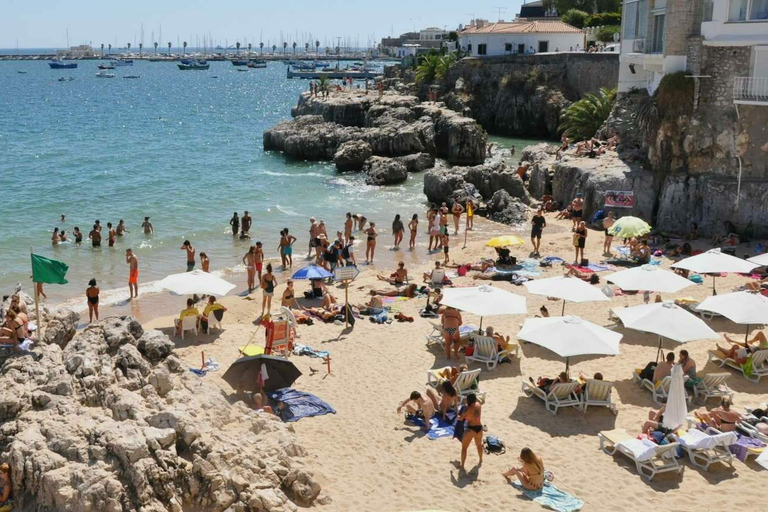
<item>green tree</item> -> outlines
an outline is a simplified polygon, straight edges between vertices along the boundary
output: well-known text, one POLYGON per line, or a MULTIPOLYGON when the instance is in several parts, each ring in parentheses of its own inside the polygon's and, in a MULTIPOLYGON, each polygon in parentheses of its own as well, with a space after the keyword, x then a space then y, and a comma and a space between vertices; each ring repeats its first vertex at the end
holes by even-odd
POLYGON ((456 31, 450 31, 448 35, 448 41, 455 42, 453 41, 458 41, 458 35, 456 31))
POLYGON ((588 94, 582 99, 570 105, 562 111, 560 129, 565 135, 575 141, 588 139, 594 136, 597 131, 608 117, 615 101, 617 89, 601 88, 598 95, 588 94))
POLYGON ((614 42, 614 34, 620 34, 621 27, 617 25, 613 25, 611 26, 606 26, 599 29, 596 35, 597 40, 601 42, 606 43, 614 42))
POLYGON ((598 13, 591 15, 587 21, 586 26, 591 27, 603 26, 610 25, 621 25, 621 12, 607 12, 605 13, 598 13))
POLYGON ((437 74, 438 67, 440 66, 441 56, 437 54, 432 54, 430 53, 422 57, 417 67, 415 78, 417 82, 425 82, 429 83, 433 82, 437 74))
POLYGON ((442 79, 446 77, 451 67, 454 63, 456 59, 454 54, 452 53, 441 56, 435 70, 435 77, 438 79, 442 79))
POLYGON ((565 13, 572 9, 576 9, 584 11, 590 14, 594 13, 609 12, 617 12, 621 10, 622 0, 544 0, 544 6, 548 8, 552 7, 556 8, 559 13, 565 13))
POLYGON ((575 9, 570 9, 563 14, 562 21, 568 24, 580 29, 585 27, 590 16, 587 12, 581 10, 575 9))

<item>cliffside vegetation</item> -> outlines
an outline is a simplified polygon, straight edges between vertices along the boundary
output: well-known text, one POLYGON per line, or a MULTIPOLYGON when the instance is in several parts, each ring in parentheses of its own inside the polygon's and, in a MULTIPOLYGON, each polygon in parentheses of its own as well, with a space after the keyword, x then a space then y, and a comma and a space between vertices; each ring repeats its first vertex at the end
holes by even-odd
POLYGON ((599 94, 588 94, 582 99, 565 108, 562 113, 562 120, 559 129, 564 131, 566 136, 575 141, 589 139, 593 137, 604 122, 609 117, 615 101, 617 89, 601 88, 599 94))
POLYGON ((454 53, 442 55, 435 53, 431 53, 422 57, 416 69, 416 81, 422 83, 430 83, 436 80, 442 80, 447 74, 456 59, 454 53))
POLYGON ((681 71, 664 76, 653 96, 646 98, 638 108, 635 120, 637 126, 646 138, 651 138, 663 121, 671 121, 681 116, 689 116, 693 109, 694 87, 694 81, 681 71))

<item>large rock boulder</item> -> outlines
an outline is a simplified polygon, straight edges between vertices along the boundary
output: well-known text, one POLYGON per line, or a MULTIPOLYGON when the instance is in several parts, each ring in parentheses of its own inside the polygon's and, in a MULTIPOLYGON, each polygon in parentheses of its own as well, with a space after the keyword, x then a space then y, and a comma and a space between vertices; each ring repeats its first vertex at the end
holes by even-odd
POLYGON ((388 185, 400 183, 406 180, 408 176, 408 171, 406 166, 402 163, 394 159, 375 156, 370 158, 365 162, 364 171, 366 175, 365 182, 370 185, 388 185))
POLYGON ((529 208, 518 199, 511 197, 507 191, 503 190, 497 190, 487 204, 490 218, 494 221, 510 225, 518 225, 526 222, 529 208))
POLYGON ((527 146, 521 153, 521 164, 526 163, 529 165, 528 172, 529 176, 528 187, 529 192, 535 199, 539 199, 545 195, 550 194, 552 189, 551 180, 556 159, 557 146, 545 143, 541 143, 535 145, 527 146))
POLYGON ((364 141, 358 140, 346 142, 340 145, 334 156, 334 162, 339 172, 354 172, 361 171, 366 160, 373 155, 371 145, 364 141))
POLYGON ((281 151, 289 156, 309 160, 331 160, 341 144, 348 141, 361 139, 363 131, 359 128, 347 127, 334 123, 325 122, 322 116, 307 115, 298 117, 294 120, 282 122, 264 132, 263 141, 264 149, 268 151, 273 150, 281 151))
POLYGON ((503 162, 494 163, 470 167, 436 168, 427 172, 424 179, 424 192, 430 202, 439 203, 446 201, 450 201, 454 191, 463 188, 465 183, 469 183, 475 186, 480 195, 486 200, 491 198, 496 191, 504 190, 512 197, 517 198, 525 204, 530 204, 532 200, 516 171, 503 162))
POLYGON ((479 165, 485 161, 488 140, 486 131, 475 120, 461 115, 447 108, 441 103, 420 104, 415 110, 421 116, 428 116, 434 124, 436 154, 451 164, 458 165, 479 165))
POLYGON ((409 172, 421 172, 434 167, 435 165, 435 157, 429 153, 423 152, 408 155, 396 158, 398 161, 404 164, 409 172))

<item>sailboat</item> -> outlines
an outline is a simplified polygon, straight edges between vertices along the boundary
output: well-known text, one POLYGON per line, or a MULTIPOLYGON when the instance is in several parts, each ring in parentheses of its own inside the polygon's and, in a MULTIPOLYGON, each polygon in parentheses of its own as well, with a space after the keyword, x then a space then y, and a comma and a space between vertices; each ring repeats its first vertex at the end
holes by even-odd
POLYGON ((189 60, 185 62, 182 62, 177 65, 180 70, 208 70, 210 65, 207 61, 194 59, 193 60, 189 60))

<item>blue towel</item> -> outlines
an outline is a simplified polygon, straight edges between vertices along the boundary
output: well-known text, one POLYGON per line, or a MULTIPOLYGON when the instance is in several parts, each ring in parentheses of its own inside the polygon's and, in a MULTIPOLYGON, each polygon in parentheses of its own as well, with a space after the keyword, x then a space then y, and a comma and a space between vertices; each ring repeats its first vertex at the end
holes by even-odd
POLYGON ((543 261, 547 262, 558 263, 563 263, 565 260, 559 257, 555 256, 548 256, 543 258, 543 261))
POLYGON ((299 355, 305 355, 309 356, 313 358, 325 358, 330 355, 330 351, 320 351, 316 350, 309 346, 298 344, 296 344, 294 348, 294 354, 299 355))
POLYGON ((190 368, 189 371, 200 377, 204 377, 207 373, 207 371, 205 370, 198 369, 194 368, 190 368))
POLYGON ((276 403, 281 402, 285 404, 285 408, 281 410, 275 409, 278 414, 284 422, 293 422, 303 418, 323 415, 337 412, 331 406, 314 395, 289 388, 283 388, 266 394, 276 403))
POLYGON ((517 480, 511 484, 519 489, 528 498, 538 503, 543 506, 559 512, 574 512, 582 509, 583 505, 583 501, 560 490, 552 484, 545 482, 544 487, 538 491, 525 490, 517 480))
MULTIPOLYGON (((454 425, 456 417, 454 413, 450 412, 447 415, 448 422, 444 420, 437 415, 430 419, 430 428, 427 433, 427 437, 432 440, 444 437, 453 437, 454 433, 454 425)), ((424 427, 425 424, 423 418, 418 417, 411 415, 407 415, 407 420, 413 424, 420 427, 424 427)))

